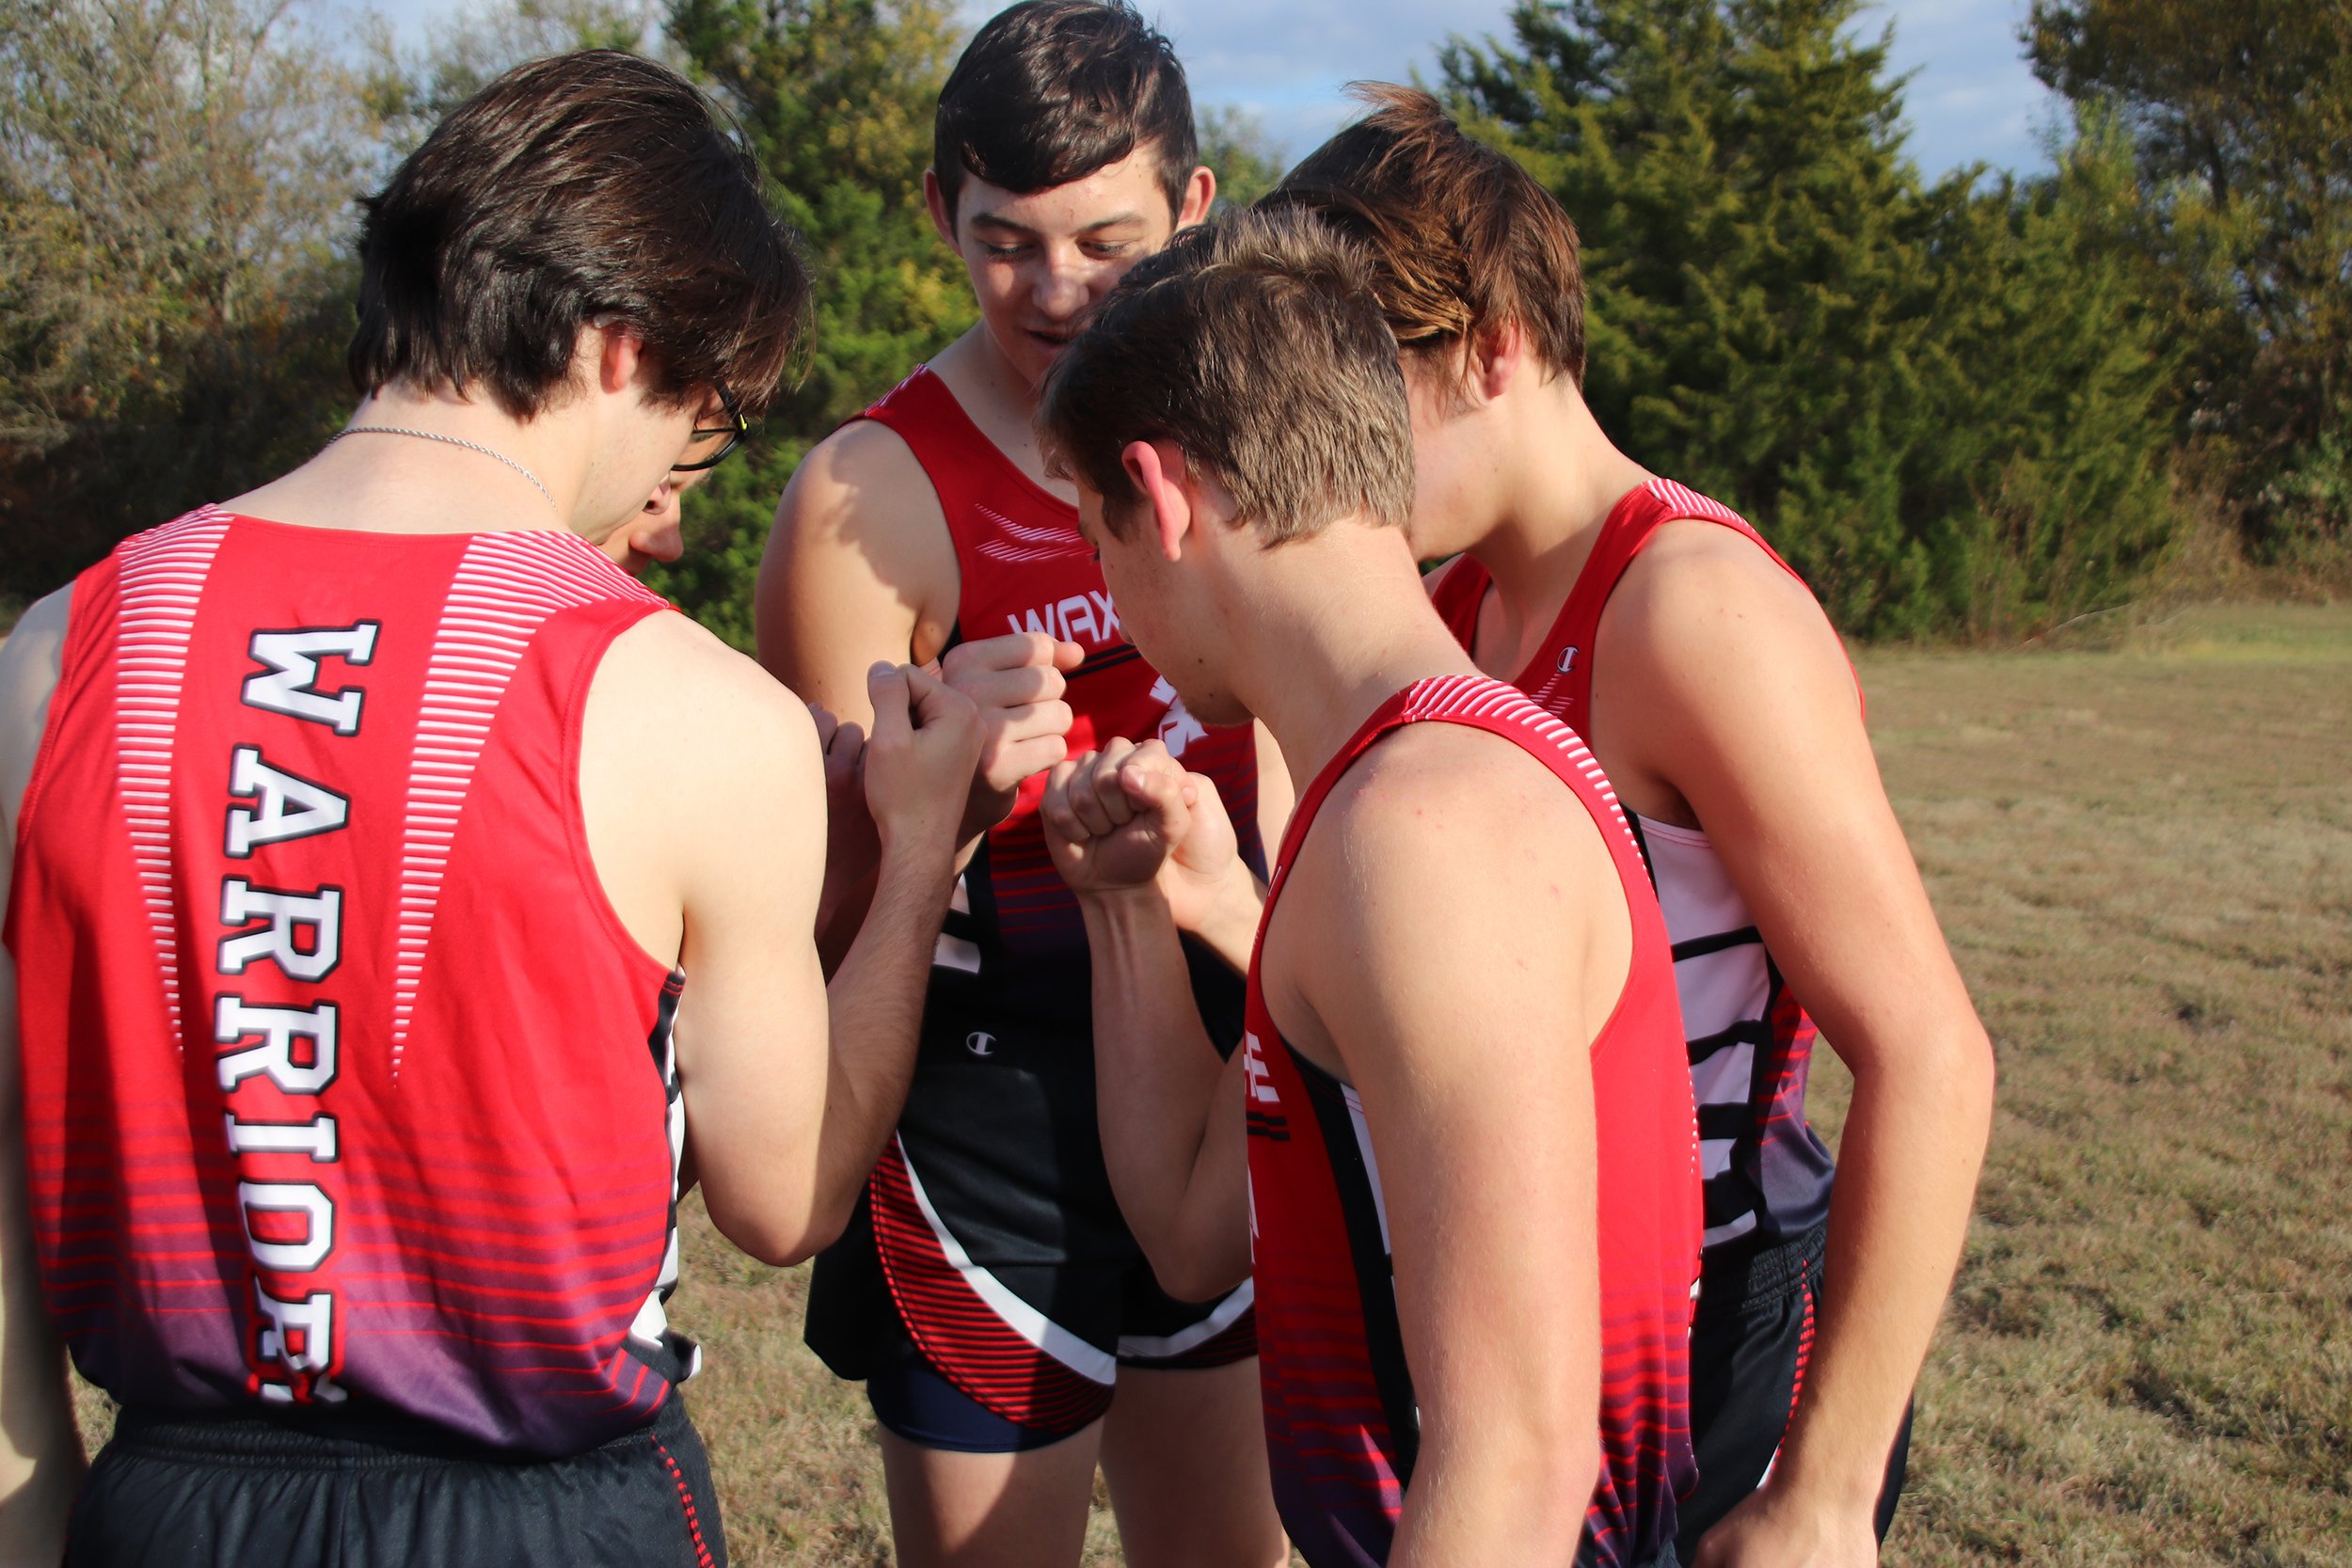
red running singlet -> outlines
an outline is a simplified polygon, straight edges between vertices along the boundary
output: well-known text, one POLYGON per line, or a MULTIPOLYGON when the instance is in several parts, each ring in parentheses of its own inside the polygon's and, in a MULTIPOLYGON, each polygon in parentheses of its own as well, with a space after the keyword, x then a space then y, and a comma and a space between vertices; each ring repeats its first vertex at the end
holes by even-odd
MULTIPOLYGON (((842 1376, 871 1377, 890 1365, 888 1341, 900 1325, 930 1367, 988 1413, 1034 1433, 1066 1436, 1108 1409, 1119 1365, 1219 1365, 1252 1354, 1248 1285, 1216 1304, 1177 1304, 1158 1291, 1120 1212, 1101 1158, 1095 1095, 1090 966, 1082 914, 1048 854, 1040 811, 1046 777, 1026 781, 1009 817, 989 832, 959 882, 934 955, 916 1067, 908 1098, 849 1233, 818 1262, 811 1287, 807 1341, 842 1376)), ((961 582, 953 641, 1041 630, 1086 650, 1065 693, 1074 717, 1067 743, 1073 756, 1115 738, 1161 739, 1187 768, 1210 776, 1232 816, 1244 859, 1260 866, 1254 730, 1200 724, 1128 641, 1073 507, 1034 483, 976 427, 939 375, 921 368, 863 415, 899 436, 934 486, 956 554, 961 582)), ((1194 998, 1219 1050, 1231 1050, 1242 1032, 1242 984, 1205 953, 1193 961, 1194 998)))
MULTIPOLYGON (((1207 727, 1187 714, 1174 690, 1126 640, 1100 569, 1078 530, 1077 509, 1033 483, 975 426, 942 379, 923 366, 861 416, 889 428, 906 442, 935 488, 954 545, 961 578, 955 641, 1037 630, 1083 646, 1086 659, 1069 679, 1066 700, 1074 713, 1067 747, 1073 757, 1114 738, 1161 739, 1187 768, 1214 779, 1250 859, 1257 860, 1255 735, 1248 725, 1207 727)), ((1002 954, 1007 989, 1022 1003, 1084 1019, 1091 1004, 1083 922, 1074 899, 1052 863, 1039 814, 1047 780, 1042 772, 1024 783, 1011 814, 987 835, 979 874, 965 877, 972 924, 969 949, 943 948, 942 961, 975 967, 1002 954)))
POLYGON ((675 1156, 683 1126, 669 1034, 681 979, 632 942, 606 899, 590 859, 577 790, 581 707, 593 671, 614 636, 665 607, 578 537, 554 531, 411 536, 299 528, 204 510, 131 539, 80 578, 41 750, 24 801, 7 938, 18 965, 31 1203, 45 1299, 83 1374, 123 1402, 188 1413, 303 1406, 320 1419, 409 1418, 523 1458, 572 1455, 647 1423, 696 1359, 662 1316, 675 1275, 675 1156))
MULTIPOLYGON (((1450 721, 1504 736, 1547 765, 1592 816, 1609 846, 1633 927, 1633 949, 1624 991, 1589 1050, 1595 1086, 1602 1355, 1601 1475, 1588 1512, 1578 1562, 1632 1567, 1651 1563, 1676 1538, 1676 1497, 1693 1482, 1687 1397, 1688 1337, 1699 1253, 1699 1201, 1692 1101, 1676 1046, 1680 1035, 1664 929, 1646 890, 1639 853, 1604 778, 1577 736, 1509 687, 1479 676, 1454 676, 1416 682, 1381 705, 1305 791, 1286 834, 1259 931, 1270 927, 1288 869, 1329 791, 1353 762, 1391 731, 1412 722, 1450 721)), ((1401 1341, 1376 1153, 1356 1092, 1291 1049, 1266 1011, 1254 955, 1248 994, 1248 1151, 1263 1393, 1276 1499, 1287 1531, 1312 1568, 1358 1568, 1385 1562, 1418 1451, 1418 1407, 1401 1341)))
MULTIPOLYGON (((1628 815, 1645 857, 1671 938, 1699 1120, 1706 1196, 1706 1243, 1709 1271, 1740 1263, 1763 1249, 1796 1241, 1826 1221, 1834 1171, 1832 1157, 1804 1117, 1804 1096, 1817 1028, 1772 963, 1750 911, 1705 832, 1628 815)), ((1665 523, 1687 518, 1740 532, 1793 578, 1797 576, 1745 520, 1719 503, 1665 479, 1653 479, 1625 495, 1611 512, 1552 628, 1515 685, 1580 734, 1587 733, 1599 619, 1622 575, 1665 523)), ((1491 578, 1476 561, 1463 556, 1436 583, 1432 600, 1465 648, 1471 648, 1491 578)))

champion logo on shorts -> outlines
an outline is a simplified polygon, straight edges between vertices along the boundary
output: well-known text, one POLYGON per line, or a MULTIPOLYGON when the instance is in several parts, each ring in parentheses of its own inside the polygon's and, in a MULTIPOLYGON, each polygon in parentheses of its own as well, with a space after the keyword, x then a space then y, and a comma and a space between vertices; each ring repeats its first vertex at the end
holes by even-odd
POLYGON ((976 1057, 991 1057, 996 1053, 996 1036, 983 1031, 974 1031, 967 1035, 965 1045, 968 1052, 976 1057))

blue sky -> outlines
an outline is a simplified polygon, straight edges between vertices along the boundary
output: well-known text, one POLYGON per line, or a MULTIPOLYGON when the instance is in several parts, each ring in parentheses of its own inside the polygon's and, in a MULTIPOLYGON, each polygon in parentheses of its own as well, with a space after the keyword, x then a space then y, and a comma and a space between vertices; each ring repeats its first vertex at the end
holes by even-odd
MULTIPOLYGON (((1295 156, 1310 149, 1342 123, 1349 110, 1341 87, 1353 78, 1403 79, 1414 68, 1434 78, 1436 47, 1447 35, 1507 35, 1508 0, 1138 0, 1177 44, 1200 104, 1236 104, 1259 117, 1274 138, 1295 156)), ((1906 93, 1911 153, 1931 176, 1973 160, 2025 172, 2047 166, 2040 140, 2051 101, 2022 60, 2017 35, 2026 0, 1884 0, 1865 9, 1858 24, 1867 35, 1893 24, 1895 68, 1915 72, 1906 93)), ((464 8, 468 0, 374 0, 411 40, 429 21, 464 8)), ((975 24, 993 12, 1003 0, 982 0, 964 8, 975 24)))

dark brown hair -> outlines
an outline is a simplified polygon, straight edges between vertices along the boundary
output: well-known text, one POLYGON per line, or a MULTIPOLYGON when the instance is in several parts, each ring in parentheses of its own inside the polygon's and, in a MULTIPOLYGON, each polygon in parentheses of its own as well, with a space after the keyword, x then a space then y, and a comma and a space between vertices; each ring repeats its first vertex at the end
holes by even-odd
POLYGON ((1466 135, 1438 102, 1427 92, 1390 84, 1356 83, 1349 89, 1372 110, 1303 159, 1258 206, 1312 211, 1371 248, 1376 292, 1400 345, 1408 350, 1442 351, 1516 322, 1522 327, 1537 362, 1581 386, 1585 364, 1584 291, 1575 226, 1552 197, 1514 159, 1466 135))
POLYGON ((1140 496, 1124 472, 1120 453, 1131 441, 1168 440, 1219 481, 1266 546, 1311 533, 1351 513, 1391 527, 1405 524, 1413 499, 1413 462, 1409 412, 1396 346, 1372 288, 1372 265, 1361 248, 1306 214, 1243 214, 1180 234, 1167 250, 1136 265, 1054 366, 1043 388, 1037 425, 1051 467, 1104 497, 1104 526, 1122 539, 1140 496))
POLYGON ((625 325, 644 337, 660 396, 684 404, 723 381, 748 414, 765 410, 792 360, 803 331, 811 286, 792 231, 764 205, 761 171, 691 86, 665 66, 625 53, 599 49, 544 59, 509 71, 450 114, 400 166, 381 193, 363 201, 358 325, 346 356, 350 376, 363 395, 393 383, 485 387, 508 414, 527 419, 553 404, 569 382, 579 332, 593 322, 625 325))
POLYGON ((1149 146, 1158 153, 1161 183, 1173 214, 1198 159, 1192 104, 1185 77, 1169 42, 1125 0, 1025 0, 995 15, 977 31, 942 88, 935 118, 933 166, 952 219, 966 175, 1022 195, 1078 181, 1149 146))

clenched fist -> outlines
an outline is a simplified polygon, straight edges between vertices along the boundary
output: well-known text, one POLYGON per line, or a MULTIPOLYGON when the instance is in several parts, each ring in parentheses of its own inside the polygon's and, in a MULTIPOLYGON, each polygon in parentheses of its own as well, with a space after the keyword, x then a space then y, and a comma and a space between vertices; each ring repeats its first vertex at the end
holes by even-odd
POLYGON ((868 673, 868 689, 874 711, 873 728, 865 749, 863 769, 866 802, 883 844, 938 834, 952 847, 961 837, 961 821, 983 740, 978 712, 972 701, 917 667, 877 663, 868 673))
POLYGON ((983 832, 1009 814, 1024 782, 1064 759, 1073 713, 1064 698, 1067 673, 1075 670, 1085 657, 1080 645, 1031 631, 959 643, 940 659, 940 679, 977 705, 982 739, 965 825, 967 833, 983 832))
POLYGON ((1239 862, 1235 833, 1211 780, 1185 771, 1158 740, 1136 744, 1120 737, 1102 751, 1056 766, 1041 808, 1050 853, 1067 883, 1083 895, 1157 884, 1181 928, 1197 928, 1231 878, 1246 874, 1239 862))

